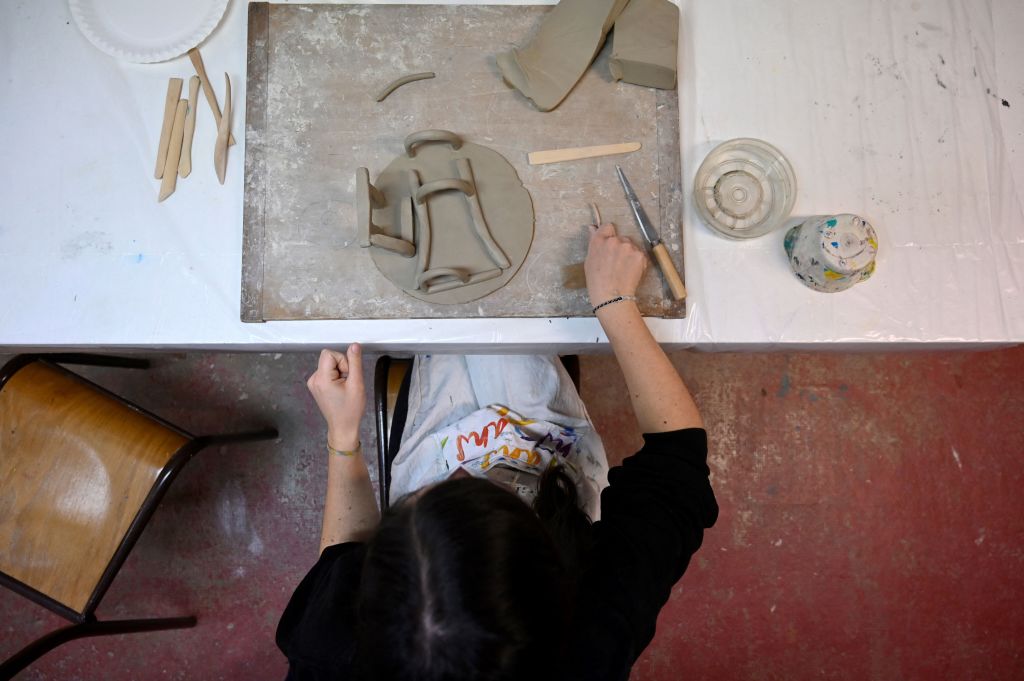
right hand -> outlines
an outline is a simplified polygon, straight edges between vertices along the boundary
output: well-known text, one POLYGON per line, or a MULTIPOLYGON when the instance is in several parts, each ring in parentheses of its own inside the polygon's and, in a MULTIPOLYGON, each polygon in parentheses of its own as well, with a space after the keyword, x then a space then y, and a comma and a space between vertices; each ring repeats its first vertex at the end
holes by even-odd
POLYGON ((359 430, 366 403, 363 379, 361 348, 359 344, 353 342, 345 353, 324 349, 320 355, 317 370, 307 379, 307 385, 327 423, 328 429, 328 444, 335 449, 342 451, 355 450, 359 445, 359 430))
POLYGON ((645 253, 627 238, 617 236, 615 226, 609 223, 598 227, 592 226, 588 253, 585 263, 585 273, 591 305, 596 306, 619 296, 635 295, 649 260, 645 253))

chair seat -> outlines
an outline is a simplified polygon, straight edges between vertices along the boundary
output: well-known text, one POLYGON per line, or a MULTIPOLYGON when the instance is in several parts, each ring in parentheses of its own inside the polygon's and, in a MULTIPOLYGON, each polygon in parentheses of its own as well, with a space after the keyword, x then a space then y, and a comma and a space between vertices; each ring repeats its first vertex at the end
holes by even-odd
POLYGON ((193 438, 152 416, 132 408, 95 385, 58 366, 37 360, 18 370, 0 390, 0 571, 79 613, 83 613, 113 557, 166 464, 193 438))

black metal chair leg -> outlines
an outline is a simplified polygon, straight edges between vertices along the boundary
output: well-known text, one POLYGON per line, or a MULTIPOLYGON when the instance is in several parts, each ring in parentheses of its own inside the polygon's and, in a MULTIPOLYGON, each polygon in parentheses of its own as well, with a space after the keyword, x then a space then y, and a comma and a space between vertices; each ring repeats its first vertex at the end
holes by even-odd
POLYGON ((59 364, 66 364, 138 369, 148 369, 152 364, 149 359, 118 356, 98 355, 83 353, 55 353, 34 355, 38 358, 59 364))
POLYGON ((239 433, 233 433, 201 436, 196 439, 196 443, 201 447, 265 440, 269 440, 276 439, 279 434, 276 428, 264 428, 264 429, 239 433))
POLYGON ((7 681, 41 657, 55 648, 67 642, 81 638, 96 636, 144 632, 194 627, 198 621, 195 616, 185 617, 135 619, 103 621, 88 621, 62 628, 48 634, 32 642, 0 665, 0 681, 7 681))

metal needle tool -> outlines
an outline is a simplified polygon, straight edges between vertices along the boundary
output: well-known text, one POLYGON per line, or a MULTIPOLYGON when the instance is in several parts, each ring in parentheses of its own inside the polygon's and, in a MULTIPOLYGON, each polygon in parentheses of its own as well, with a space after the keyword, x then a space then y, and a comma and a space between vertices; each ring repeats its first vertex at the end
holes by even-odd
POLYGON ((673 297, 677 301, 685 300, 686 291, 682 280, 662 240, 647 215, 635 192, 623 172, 620 166, 616 165, 616 171, 637 224, 659 267, 673 297))

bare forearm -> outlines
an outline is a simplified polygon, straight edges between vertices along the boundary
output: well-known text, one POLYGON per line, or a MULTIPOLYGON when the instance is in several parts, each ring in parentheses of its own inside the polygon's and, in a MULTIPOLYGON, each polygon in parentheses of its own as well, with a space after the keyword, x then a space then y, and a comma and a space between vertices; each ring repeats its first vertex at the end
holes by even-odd
POLYGON ((321 553, 327 546, 347 542, 368 540, 379 521, 379 512, 366 464, 361 454, 349 457, 329 453, 326 497, 320 545, 321 553))
POLYGON ((624 301, 602 308, 597 315, 608 337, 625 378, 635 414, 642 432, 653 433, 703 426, 702 418, 684 382, 664 352, 652 336, 635 304, 624 301))

